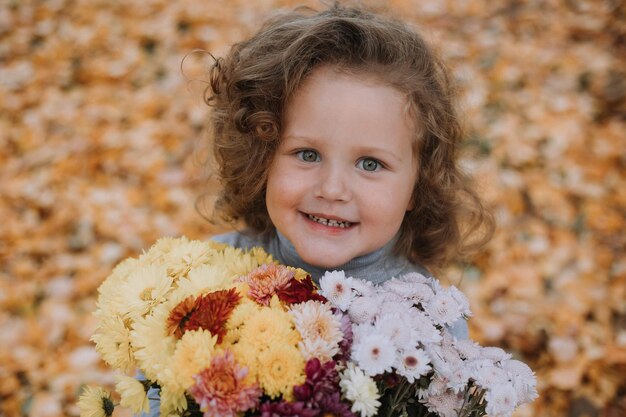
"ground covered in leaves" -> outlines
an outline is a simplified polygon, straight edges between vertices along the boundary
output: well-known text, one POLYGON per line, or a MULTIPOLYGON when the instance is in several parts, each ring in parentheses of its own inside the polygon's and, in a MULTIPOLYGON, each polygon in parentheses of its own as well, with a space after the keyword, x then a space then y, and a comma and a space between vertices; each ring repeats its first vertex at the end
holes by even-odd
MULTIPOLYGON (((0 416, 77 416, 76 397, 83 383, 111 383, 113 379, 88 340, 93 330, 96 289, 117 262, 150 246, 160 236, 181 234, 204 240, 217 231, 197 214, 193 203, 207 184, 198 165, 207 110, 201 99, 207 55, 191 54, 182 75, 179 67, 185 54, 199 47, 221 56, 230 44, 244 38, 274 9, 297 4, 289 1, 153 0, 129 2, 97 0, 3 0, 0 9, 0 416)), ((472 263, 451 267, 446 282, 457 283, 470 296, 474 315, 470 322, 471 336, 483 344, 501 346, 528 362, 538 373, 540 397, 532 406, 519 411, 519 416, 626 416, 626 82, 626 7, 622 1, 489 1, 485 0, 443 1, 396 0, 370 4, 388 6, 394 13, 418 25, 447 59, 458 81, 468 133, 464 165, 476 176, 486 202, 495 212, 499 228, 492 242, 472 263)))

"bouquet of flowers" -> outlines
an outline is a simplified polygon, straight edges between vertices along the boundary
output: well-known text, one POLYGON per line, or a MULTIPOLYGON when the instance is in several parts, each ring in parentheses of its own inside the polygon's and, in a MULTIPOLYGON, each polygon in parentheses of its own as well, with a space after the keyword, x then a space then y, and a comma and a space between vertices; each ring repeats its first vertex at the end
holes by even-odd
MULTIPOLYGON (((149 411, 150 394, 160 399, 160 415, 220 417, 251 416, 337 417, 444 416, 509 416, 516 407, 536 398, 535 378, 529 367, 497 347, 482 347, 469 340, 455 340, 448 326, 460 318, 470 316, 469 303, 459 289, 441 287, 436 280, 415 273, 391 279, 380 286, 346 276, 342 271, 327 272, 320 282, 319 291, 306 271, 278 264, 260 248, 245 251, 215 242, 191 241, 185 238, 163 238, 137 259, 129 258, 118 265, 100 287, 96 315, 99 321, 92 339, 105 362, 118 371, 116 390, 120 405, 137 413, 149 411)), ((78 403, 82 417, 111 416, 115 405, 111 394, 102 388, 87 387, 78 403)))

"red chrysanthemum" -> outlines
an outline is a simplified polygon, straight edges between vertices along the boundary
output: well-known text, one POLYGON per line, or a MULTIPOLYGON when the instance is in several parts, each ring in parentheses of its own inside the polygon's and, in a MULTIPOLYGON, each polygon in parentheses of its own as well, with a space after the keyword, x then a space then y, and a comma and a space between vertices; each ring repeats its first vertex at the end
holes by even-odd
POLYGON ((309 274, 305 279, 299 282, 294 276, 284 287, 277 290, 276 293, 280 300, 289 304, 295 304, 311 300, 326 302, 327 300, 316 292, 315 284, 313 282, 309 274))
POLYGON ((228 290, 220 290, 206 294, 197 298, 190 296, 177 305, 171 312, 168 318, 168 328, 169 332, 179 338, 188 330, 206 329, 213 335, 218 335, 217 343, 220 344, 226 332, 225 325, 232 312, 241 300, 241 295, 233 288, 228 290))
POLYGON ((341 390, 339 386, 340 377, 336 368, 336 362, 332 361, 328 361, 322 364, 317 358, 313 358, 306 362, 305 370, 306 374, 306 379, 305 383, 294 387, 293 392, 296 399, 304 404, 307 409, 318 410, 320 416, 349 417, 357 417, 352 411, 349 404, 341 401, 341 390))
POLYGON ((320 414, 320 410, 308 408, 303 402, 289 402, 282 400, 278 402, 264 402, 261 404, 259 412, 254 417, 318 417, 320 414))

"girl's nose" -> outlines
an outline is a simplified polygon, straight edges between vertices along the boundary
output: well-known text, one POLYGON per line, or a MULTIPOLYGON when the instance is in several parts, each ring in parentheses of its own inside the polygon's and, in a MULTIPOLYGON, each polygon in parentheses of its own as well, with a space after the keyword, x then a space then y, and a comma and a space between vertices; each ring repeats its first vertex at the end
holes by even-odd
POLYGON ((315 192, 315 196, 321 198, 331 201, 348 201, 351 197, 351 191, 347 179, 348 173, 342 171, 339 167, 327 166, 321 168, 315 192))

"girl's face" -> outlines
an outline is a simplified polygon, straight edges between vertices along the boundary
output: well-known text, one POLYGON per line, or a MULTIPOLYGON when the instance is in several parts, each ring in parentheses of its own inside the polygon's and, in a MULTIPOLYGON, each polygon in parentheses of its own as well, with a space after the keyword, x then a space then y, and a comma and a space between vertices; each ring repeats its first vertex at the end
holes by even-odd
POLYGON ((314 71, 286 107, 282 140, 268 173, 266 203, 270 218, 278 230, 289 239, 302 259, 306 262, 319 267, 332 268, 381 248, 395 236, 399 229, 406 211, 411 208, 411 197, 417 174, 417 164, 413 150, 413 125, 406 111, 408 99, 396 89, 375 81, 373 77, 357 76, 337 72, 327 66, 314 71))

